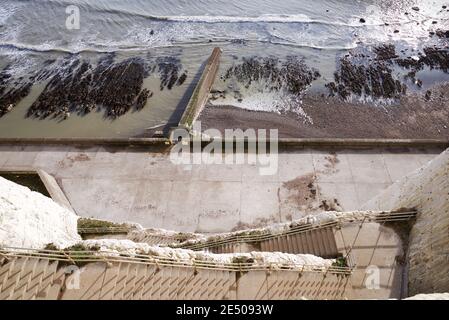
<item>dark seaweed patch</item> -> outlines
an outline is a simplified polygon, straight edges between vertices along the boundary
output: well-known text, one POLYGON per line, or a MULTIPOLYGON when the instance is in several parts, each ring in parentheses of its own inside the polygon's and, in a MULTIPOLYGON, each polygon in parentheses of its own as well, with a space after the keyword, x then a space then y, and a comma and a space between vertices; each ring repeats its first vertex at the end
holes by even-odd
POLYGON ((265 80, 268 90, 279 90, 285 87, 289 93, 299 95, 315 80, 321 76, 318 71, 308 67, 302 58, 294 56, 290 56, 284 61, 280 61, 279 59, 271 57, 264 58, 258 57, 244 58, 242 63, 232 66, 227 70, 222 78, 226 81, 232 77, 248 88, 254 82, 265 80))
POLYGON ((180 75, 181 65, 180 60, 176 58, 172 57, 163 57, 156 60, 161 81, 160 86, 160 90, 163 91, 165 87, 169 90, 171 90, 175 84, 180 85, 185 82, 187 77, 187 73, 185 72, 180 75))
MULTIPOLYGON (((410 80, 420 89, 423 85, 422 80, 416 78, 417 72, 422 70, 427 67, 431 70, 440 70, 447 73, 449 70, 449 53, 447 48, 434 46, 425 48, 415 56, 399 56, 396 52, 395 46, 391 44, 387 44, 372 48, 374 55, 368 55, 351 52, 343 57, 339 61, 339 68, 334 74, 334 81, 325 85, 330 91, 331 95, 336 95, 345 100, 352 95, 363 96, 369 96, 375 99, 384 98, 392 98, 396 99, 405 94, 407 90, 407 85, 402 80, 410 80), (397 66, 408 71, 400 79, 393 72, 397 66)), ((404 50, 400 51, 404 54, 404 50)))
POLYGON ((128 112, 135 104, 142 87, 146 67, 143 61, 137 58, 133 58, 117 63, 109 64, 112 57, 107 57, 94 68, 89 62, 78 59, 66 62, 62 69, 55 75, 51 79, 41 94, 28 110, 27 117, 43 119, 50 118, 66 119, 72 113, 84 115, 92 111, 97 105, 104 109, 105 117, 114 119, 128 112))
POLYGON ((115 54, 111 53, 101 57, 96 65, 75 55, 71 55, 55 65, 56 60, 48 60, 43 63, 43 67, 25 81, 21 78, 15 80, 7 68, 0 73, 0 117, 11 111, 14 106, 29 93, 33 84, 48 80, 43 91, 30 107, 25 115, 30 118, 66 120, 72 113, 81 116, 86 115, 95 110, 102 111, 106 119, 115 119, 125 114, 131 110, 140 111, 145 107, 147 100, 153 96, 153 92, 143 87, 144 79, 157 70, 161 80, 160 89, 170 90, 176 85, 181 86, 187 79, 187 70, 181 73, 182 67, 179 59, 170 57, 161 57, 152 62, 152 67, 144 60, 138 57, 128 59, 115 63, 115 54))
POLYGON ((22 99, 28 95, 31 89, 32 83, 23 83, 14 80, 9 72, 9 68, 7 67, 0 72, 0 118, 13 109, 22 99))

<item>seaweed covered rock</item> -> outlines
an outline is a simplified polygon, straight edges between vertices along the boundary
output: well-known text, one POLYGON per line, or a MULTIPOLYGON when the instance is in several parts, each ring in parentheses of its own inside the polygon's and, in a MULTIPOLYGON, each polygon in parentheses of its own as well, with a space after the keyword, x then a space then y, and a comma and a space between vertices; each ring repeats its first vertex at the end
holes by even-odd
POLYGON ((137 98, 136 104, 136 110, 140 110, 143 109, 147 101, 153 94, 151 91, 145 88, 140 93, 137 98))
MULTIPOLYGON (((410 81, 419 89, 423 87, 423 81, 417 78, 417 73, 426 68, 433 70, 438 70, 449 73, 449 49, 445 46, 428 46, 423 48, 421 52, 417 52, 416 55, 407 55, 405 49, 398 54, 393 44, 385 44, 372 48, 372 52, 362 53, 355 51, 350 52, 340 59, 338 69, 334 75, 335 81, 325 85, 330 91, 331 95, 336 95, 345 100, 349 98, 351 95, 369 97, 376 99, 384 98, 389 99, 397 99, 406 93, 407 89, 406 81, 410 81)), ((426 99, 430 97, 427 93, 426 99)))
POLYGON ((439 29, 434 32, 434 34, 435 34, 440 38, 449 38, 449 30, 443 30, 439 29))
POLYGON ((180 60, 174 57, 160 57, 156 59, 158 71, 160 76, 160 90, 162 91, 166 88, 170 90, 176 85, 182 85, 187 78, 187 74, 185 71, 180 75, 182 66, 180 60))
POLYGON ((24 82, 14 81, 9 71, 9 67, 7 67, 0 72, 0 118, 12 110, 22 99, 28 95, 31 89, 32 83, 28 82, 24 82))
POLYGON ((27 117, 43 119, 50 117, 64 119, 72 112, 81 115, 88 114, 97 106, 103 109, 105 117, 114 119, 126 113, 139 102, 140 110, 144 104, 145 93, 138 102, 138 96, 142 90, 143 80, 146 74, 146 66, 142 59, 132 58, 113 64, 111 56, 101 60, 95 68, 88 62, 80 59, 68 60, 58 72, 51 79, 37 100, 32 104, 27 113, 27 117))
POLYGON ((415 72, 419 71, 423 69, 427 66, 432 70, 433 69, 441 70, 447 73, 449 70, 449 48, 442 48, 435 46, 431 46, 423 48, 423 53, 419 53, 418 56, 402 58, 396 60, 395 62, 399 65, 404 68, 413 70, 415 72))
POLYGON ((289 94, 300 95, 312 82, 320 77, 320 73, 316 70, 308 67, 302 58, 295 56, 288 56, 284 62, 277 58, 269 57, 264 58, 258 57, 244 58, 242 63, 232 66, 226 71, 223 77, 224 81, 234 78, 248 88, 253 82, 264 81, 266 85, 267 89, 279 91, 284 87, 289 94))
POLYGON ((399 98, 401 94, 406 92, 406 85, 399 80, 394 78, 392 68, 384 62, 377 61, 368 66, 355 63, 346 57, 340 59, 340 68, 334 75, 336 81, 325 85, 330 89, 332 95, 336 94, 343 99, 347 99, 353 94, 359 96, 371 96, 377 99, 382 98, 399 98))
POLYGON ((155 60, 148 61, 138 57, 117 61, 114 53, 103 55, 94 63, 77 55, 69 55, 61 60, 46 60, 42 65, 41 69, 36 70, 26 77, 19 77, 10 72, 10 67, 5 68, 0 74, 0 117, 11 111, 14 106, 30 93, 33 84, 47 82, 42 92, 27 110, 26 117, 38 119, 49 119, 66 120, 72 113, 81 116, 86 115, 95 110, 102 111, 106 119, 115 119, 125 114, 131 110, 138 111, 142 110, 153 95, 152 91, 144 87, 144 79, 154 72, 158 72, 160 79, 160 90, 171 89, 175 86, 181 86, 187 79, 187 71, 183 70, 179 59, 171 57, 160 57, 155 60))

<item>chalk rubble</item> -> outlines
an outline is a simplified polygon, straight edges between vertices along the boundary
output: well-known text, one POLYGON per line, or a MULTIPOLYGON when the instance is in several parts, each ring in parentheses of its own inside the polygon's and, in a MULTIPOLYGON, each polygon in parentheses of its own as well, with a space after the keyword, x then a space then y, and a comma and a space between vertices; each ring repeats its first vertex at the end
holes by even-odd
POLYGON ((406 298, 406 299, 403 300, 449 300, 449 293, 433 293, 429 294, 418 294, 414 296, 406 298))
POLYGON ((335 260, 331 259, 326 259, 308 254, 290 254, 278 252, 257 252, 243 253, 221 254, 214 254, 203 251, 195 251, 187 249, 176 249, 165 247, 154 246, 144 243, 137 243, 130 240, 106 239, 101 239, 97 240, 86 240, 81 243, 89 248, 95 247, 99 248, 98 254, 113 255, 146 255, 153 257, 167 259, 172 259, 193 266, 195 262, 202 261, 210 262, 217 265, 224 265, 232 263, 238 259, 245 258, 241 261, 251 261, 251 266, 269 266, 274 269, 278 269, 286 267, 291 267, 291 269, 299 269, 307 271, 309 269, 324 269, 331 266, 335 260))
POLYGON ((16 247, 34 249, 41 249, 47 244, 52 243, 58 247, 63 248, 70 246, 81 240, 77 232, 77 221, 78 217, 72 212, 62 207, 49 198, 37 192, 33 192, 28 188, 15 183, 0 177, 0 247, 16 247))

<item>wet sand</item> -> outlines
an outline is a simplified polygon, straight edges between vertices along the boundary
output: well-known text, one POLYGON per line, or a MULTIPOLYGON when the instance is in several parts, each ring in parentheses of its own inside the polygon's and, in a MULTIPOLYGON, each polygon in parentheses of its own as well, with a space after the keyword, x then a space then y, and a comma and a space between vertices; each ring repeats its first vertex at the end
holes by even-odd
POLYGON ((313 123, 308 122, 293 113, 283 113, 252 111, 230 106, 215 106, 209 105, 204 109, 199 118, 203 130, 214 128, 222 132, 226 129, 239 128, 244 130, 249 128, 260 129, 278 129, 280 138, 378 138, 401 139, 422 138, 447 139, 449 135, 449 83, 444 83, 430 88, 431 96, 423 92, 411 92, 403 95, 396 104, 384 106, 343 101, 337 97, 324 97, 320 95, 306 94, 302 102, 302 107, 305 113, 312 119, 313 123))

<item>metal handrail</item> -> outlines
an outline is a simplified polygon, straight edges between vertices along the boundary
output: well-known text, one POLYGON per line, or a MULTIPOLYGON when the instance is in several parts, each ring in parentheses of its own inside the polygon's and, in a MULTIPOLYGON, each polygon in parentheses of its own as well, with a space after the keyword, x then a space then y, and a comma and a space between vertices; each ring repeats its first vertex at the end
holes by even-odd
POLYGON ((337 222, 333 222, 311 227, 296 228, 280 233, 276 234, 272 234, 268 233, 260 235, 234 235, 230 237, 217 240, 210 240, 203 243, 174 245, 173 247, 177 247, 187 249, 198 250, 200 249, 216 247, 221 245, 241 243, 249 243, 266 241, 272 239, 280 237, 308 232, 309 231, 321 229, 337 225, 337 222))
POLYGON ((70 251, 42 250, 12 247, 0 248, 0 253, 10 258, 20 258, 24 257, 28 258, 32 257, 49 260, 70 262, 71 264, 78 262, 84 263, 97 262, 117 262, 141 264, 147 264, 162 266, 193 267, 203 269, 210 269, 226 271, 237 271, 244 272, 249 271, 272 270, 316 272, 326 272, 349 275, 354 269, 346 267, 331 266, 327 267, 312 265, 296 264, 292 263, 272 264, 267 263, 265 264, 243 263, 238 262, 234 263, 223 263, 214 261, 200 260, 178 259, 158 256, 154 255, 131 254, 126 254, 122 253, 117 256, 117 252, 100 251, 70 251))
MULTIPOLYGON (((237 234, 229 236, 230 237, 214 240, 214 239, 201 243, 183 243, 171 246, 187 249, 197 250, 216 247, 223 245, 229 244, 244 243, 259 242, 290 235, 298 234, 314 230, 337 226, 336 225, 340 222, 336 221, 332 221, 316 225, 312 224, 306 224, 293 227, 289 230, 276 234, 272 234, 267 231, 267 233, 258 235, 244 234, 245 231, 242 231, 243 234, 237 234)), ((412 218, 416 215, 417 211, 409 211, 411 212, 383 213, 373 217, 364 216, 364 220, 368 220, 368 222, 381 222, 392 221, 390 222, 408 220, 412 218)), ((351 221, 343 221, 349 223, 356 223, 361 222, 358 220, 351 221)))
MULTIPOLYGON (((168 246, 175 248, 179 248, 195 250, 199 250, 217 247, 230 244, 248 243, 261 242, 285 236, 300 234, 310 231, 332 227, 336 226, 340 221, 330 221, 325 223, 315 224, 311 224, 309 223, 292 227, 290 229, 280 233, 273 234, 268 231, 261 231, 265 233, 257 234, 247 234, 255 231, 251 230, 248 230, 222 238, 207 240, 203 242, 200 240, 187 240, 181 243, 175 243, 175 242, 180 240, 176 234, 172 236, 166 235, 161 235, 157 234, 153 235, 149 234, 148 237, 162 238, 167 239, 173 239, 174 243, 169 245, 168 246)), ((365 216, 363 219, 369 222, 376 222, 380 223, 402 221, 408 220, 414 217, 417 213, 417 211, 407 211, 405 212, 383 212, 371 217, 365 216)), ((132 228, 120 227, 105 227, 101 228, 79 228, 77 232, 84 233, 118 233, 127 232, 132 228)), ((341 221, 347 223, 357 223, 361 221, 354 219, 355 220, 341 221)))

